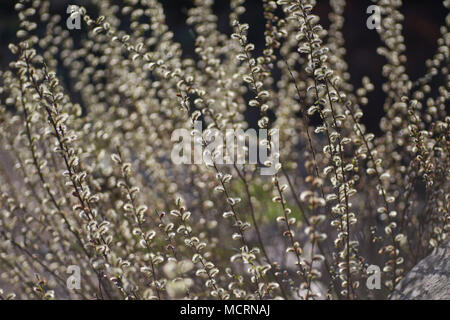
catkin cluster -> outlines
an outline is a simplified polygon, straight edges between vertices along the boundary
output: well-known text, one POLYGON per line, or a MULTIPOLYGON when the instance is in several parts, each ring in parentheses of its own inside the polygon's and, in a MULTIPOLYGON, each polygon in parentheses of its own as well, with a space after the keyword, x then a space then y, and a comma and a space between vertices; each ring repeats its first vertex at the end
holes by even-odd
MULTIPOLYGON (((187 23, 195 38, 194 57, 186 57, 166 22, 163 6, 158 0, 89 0, 96 13, 72 5, 67 17, 51 13, 50 0, 20 0, 15 5, 20 22, 16 41, 8 46, 15 58, 0 75, 0 299, 361 299, 386 298, 410 268, 449 237, 450 118, 446 112, 449 96, 450 14, 445 19, 434 56, 426 62, 426 74, 415 81, 407 75, 400 0, 373 0, 381 12, 379 35, 382 44, 376 51, 386 60, 383 68, 385 101, 383 106, 373 106, 367 94, 375 88, 367 76, 357 89, 350 82, 343 30, 346 0, 330 0, 330 26, 325 30, 315 12, 316 0, 262 0, 265 21, 263 49, 259 52, 249 40, 248 30, 255 27, 241 21, 248 5, 244 0, 230 0, 229 24, 231 35, 220 31, 212 0, 195 0, 187 13, 187 23), (249 111, 257 115, 256 129, 268 132, 257 146, 265 149, 268 158, 257 163, 220 162, 216 151, 209 155, 208 163, 176 164, 172 161, 173 132, 184 128, 201 147, 209 147, 211 131, 227 136, 231 130, 249 129, 245 114, 249 111), (384 108, 380 135, 369 132, 361 119, 366 108, 384 108), (366 285, 375 264, 380 270, 381 288, 372 291, 366 285), (66 18, 82 22, 76 39, 66 25, 66 18), (273 175, 260 175, 262 169, 274 165, 273 175)), ((232 157, 239 152, 221 144, 215 148, 232 157)), ((251 151, 245 143, 232 145, 247 154, 251 151)), ((441 1, 444 10, 450 9, 450 0, 441 1)))

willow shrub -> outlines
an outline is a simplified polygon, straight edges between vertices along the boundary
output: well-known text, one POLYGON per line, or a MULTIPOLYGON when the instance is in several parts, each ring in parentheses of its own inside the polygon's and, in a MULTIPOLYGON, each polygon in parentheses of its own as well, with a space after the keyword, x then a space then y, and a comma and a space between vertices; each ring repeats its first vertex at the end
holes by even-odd
MULTIPOLYGON (((1 74, 0 259, 2 298, 37 299, 183 299, 352 299, 385 298, 411 267, 449 236, 449 119, 445 107, 449 97, 449 14, 445 19, 435 54, 426 64, 426 74, 413 82, 405 71, 406 57, 399 0, 375 0, 381 14, 379 33, 382 44, 376 51, 386 59, 383 67, 385 106, 372 106, 366 94, 375 88, 367 76, 358 89, 351 85, 345 56, 343 26, 344 0, 331 0, 330 27, 325 31, 314 12, 314 0, 263 0, 265 46, 259 57, 246 35, 250 26, 239 21, 245 11, 244 0, 231 0, 229 19, 233 32, 230 36, 219 31, 211 0, 194 0, 186 21, 195 34, 195 58, 186 58, 166 23, 163 8, 157 0, 127 0, 118 5, 108 0, 90 0, 91 5, 98 9, 99 17, 82 7, 69 7, 69 20, 81 22, 80 39, 75 40, 66 26, 66 17, 50 14, 49 0, 18 1, 15 6, 20 22, 16 43, 8 45, 15 58, 1 74), (270 159, 262 163, 230 164, 211 163, 175 164, 171 158, 174 145, 172 134, 176 129, 185 129, 205 147, 209 143, 201 136, 208 130, 248 129, 244 114, 248 108, 258 111, 258 128, 268 131, 268 137, 258 144, 268 152, 270 159), (366 108, 385 108, 378 137, 368 131, 361 119, 366 108), (259 174, 275 160, 277 164, 272 175, 259 174), (279 153, 273 149, 275 132, 279 141, 279 153), (202 120, 203 132, 193 126, 202 120)), ((440 4, 448 11, 450 1, 440 4)))

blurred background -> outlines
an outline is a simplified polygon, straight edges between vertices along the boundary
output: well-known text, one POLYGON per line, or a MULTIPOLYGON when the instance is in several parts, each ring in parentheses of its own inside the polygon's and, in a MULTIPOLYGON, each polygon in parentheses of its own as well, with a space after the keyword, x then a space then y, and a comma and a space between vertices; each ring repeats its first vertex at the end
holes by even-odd
MULTIPOLYGON (((369 30, 366 26, 366 21, 369 16, 366 12, 367 7, 374 3, 369 0, 348 0, 345 11, 345 21, 344 30, 347 52, 347 61, 352 83, 359 88, 363 76, 368 75, 375 86, 375 90, 367 95, 370 101, 363 119, 369 130, 375 133, 379 133, 378 123, 383 114, 384 93, 381 88, 383 81, 381 74, 381 68, 385 62, 383 57, 377 55, 376 50, 381 44, 376 30, 369 30)), ((401 10, 405 17, 404 28, 404 33, 407 49, 407 71, 413 81, 425 73, 425 61, 433 56, 437 47, 436 41, 440 34, 439 27, 444 24, 447 11, 440 1, 404 0, 401 10)), ((194 5, 192 0, 160 0, 164 7, 168 25, 175 34, 175 39, 182 44, 184 56, 193 56, 194 43, 192 30, 186 25, 187 10, 194 5)), ((15 0, 0 0, 0 67, 3 71, 13 58, 7 47, 10 42, 15 41, 15 33, 19 27, 19 22, 14 8, 15 0)), ((242 22, 250 24, 249 40, 256 45, 256 52, 261 52, 264 45, 264 21, 262 5, 260 0, 248 0, 246 5, 247 9, 242 22)), ((89 0, 51 0, 51 12, 59 14, 66 18, 66 9, 69 4, 85 5, 94 18, 97 10, 89 4, 89 0)), ((214 10, 219 18, 219 30, 231 35, 231 29, 228 24, 229 0, 215 0, 214 10)), ((319 0, 314 12, 321 17, 321 23, 325 28, 329 25, 328 15, 330 11, 329 0, 319 0)), ((120 5, 122 0, 112 1, 120 5)), ((62 19, 60 23, 65 23, 66 19, 62 19)), ((73 33, 82 32, 74 29, 73 33)))

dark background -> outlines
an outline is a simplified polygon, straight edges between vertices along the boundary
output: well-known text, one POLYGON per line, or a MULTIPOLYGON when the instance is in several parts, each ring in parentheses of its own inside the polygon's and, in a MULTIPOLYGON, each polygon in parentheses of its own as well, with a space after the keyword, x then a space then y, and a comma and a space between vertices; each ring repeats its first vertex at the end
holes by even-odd
MULTIPOLYGON (((343 32, 345 37, 347 52, 346 58, 351 76, 351 82, 359 88, 363 76, 368 75, 375 86, 375 90, 368 95, 370 102, 365 108, 365 114, 363 120, 372 132, 379 133, 378 123, 383 114, 384 93, 381 88, 383 81, 381 70, 385 61, 383 57, 377 55, 376 50, 381 44, 376 30, 369 30, 366 26, 367 17, 366 10, 369 5, 374 3, 369 0, 348 0, 345 11, 345 23, 343 32)), ((431 58, 436 51, 437 47, 436 41, 440 34, 439 27, 445 23, 446 9, 439 0, 404 0, 401 10, 405 17, 403 33, 406 43, 408 61, 406 65, 407 71, 413 81, 425 73, 425 60, 431 58)), ((175 34, 175 39, 181 43, 186 56, 193 56, 193 39, 192 32, 185 23, 188 8, 193 5, 191 0, 161 0, 165 9, 166 18, 170 28, 175 34)), ((19 27, 18 18, 13 8, 16 1, 10 0, 0 0, 0 67, 2 71, 13 58, 7 49, 8 43, 15 41, 15 33, 19 27)), ((242 22, 250 24, 249 40, 256 45, 256 53, 261 52, 264 44, 264 21, 262 5, 260 0, 247 0, 247 9, 242 22)), ((215 0, 214 10, 219 18, 219 29, 231 35, 231 29, 228 24, 229 0, 215 0)), ((87 0, 51 0, 51 12, 60 14, 66 18, 66 9, 68 4, 86 5, 87 0)), ((319 0, 314 12, 321 17, 321 23, 325 28, 329 25, 328 14, 330 10, 328 1, 319 0)), ((96 17, 96 8, 87 6, 91 16, 96 17)), ((62 19, 61 23, 65 23, 66 19, 62 19)), ((118 4, 123 1, 113 1, 118 4)), ((73 32, 84 32, 75 30, 73 32)))

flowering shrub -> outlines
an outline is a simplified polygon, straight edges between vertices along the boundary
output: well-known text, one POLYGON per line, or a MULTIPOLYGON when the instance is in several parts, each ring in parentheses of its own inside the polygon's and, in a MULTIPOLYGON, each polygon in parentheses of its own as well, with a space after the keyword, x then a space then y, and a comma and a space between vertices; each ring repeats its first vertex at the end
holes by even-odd
MULTIPOLYGON (((413 82, 405 71, 405 47, 402 35, 401 0, 374 0, 380 11, 380 28, 376 29, 384 45, 377 50, 386 60, 383 68, 385 100, 380 136, 369 133, 361 119, 373 85, 367 76, 358 89, 349 84, 342 29, 345 0, 330 0, 332 11, 328 31, 323 28, 314 12, 315 0, 263 0, 265 48, 259 57, 246 35, 250 26, 241 22, 245 0, 230 0, 231 36, 220 32, 212 10, 213 0, 195 0, 186 20, 195 33, 195 59, 182 57, 182 49, 167 26, 162 5, 156 0, 124 0, 119 7, 108 0, 90 0, 99 10, 98 18, 84 7, 69 7, 71 27, 81 22, 80 41, 71 37, 63 18, 49 14, 48 0, 23 1, 15 3, 20 22, 16 43, 8 45, 15 58, 8 70, 1 71, 0 248, 0 297, 26 299, 183 299, 351 299, 386 298, 408 269, 449 236, 449 119, 445 107, 449 97, 449 14, 442 28, 436 54, 427 63, 427 74, 413 82), (209 154, 210 161, 187 164, 172 161, 175 130, 186 129, 192 139, 208 150, 211 130, 226 135, 227 130, 249 129, 243 113, 250 107, 259 113, 257 128, 267 133, 257 144, 267 152, 268 158, 251 163, 234 161, 235 151, 250 153, 246 142, 226 146, 219 142, 209 154), (367 286, 373 276, 380 276, 381 287, 367 286), (260 172, 273 164, 275 169, 269 176, 260 172), (225 154, 229 161, 217 161, 218 154, 225 154)), ((450 0, 442 1, 448 10, 450 0)))

